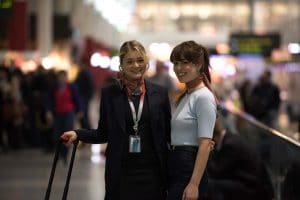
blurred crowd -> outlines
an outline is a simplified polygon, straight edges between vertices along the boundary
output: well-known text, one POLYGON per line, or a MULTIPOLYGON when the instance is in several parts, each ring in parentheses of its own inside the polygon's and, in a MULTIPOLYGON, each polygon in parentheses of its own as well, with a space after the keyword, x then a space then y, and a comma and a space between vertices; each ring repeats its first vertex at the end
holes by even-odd
POLYGON ((36 147, 41 148, 46 151, 52 151, 55 142, 53 132, 59 128, 69 128, 67 127, 58 127, 62 124, 57 124, 59 117, 71 112, 77 115, 65 117, 72 121, 64 123, 73 127, 76 116, 82 127, 89 128, 89 120, 87 116, 87 108, 94 91, 92 77, 89 71, 82 65, 75 82, 70 84, 66 76, 68 72, 62 71, 46 70, 40 65, 35 71, 24 74, 12 61, 8 66, 0 65, 0 105, 0 151, 4 152, 9 150, 18 149, 26 147, 36 147), (70 90, 64 85, 72 85, 70 90), (62 90, 62 88, 67 88, 66 90, 62 90), (68 94, 70 91, 72 94, 68 94), (61 107, 58 105, 64 105, 61 107), (67 106, 67 110, 64 108, 67 106), (59 100, 60 104, 57 103, 59 100))
MULTIPOLYGON (((90 121, 88 111, 90 102, 95 92, 95 81, 93 76, 87 66, 83 64, 79 64, 79 71, 75 79, 72 83, 68 80, 66 72, 52 70, 54 69, 47 70, 41 65, 34 71, 25 74, 11 61, 8 65, 1 64, 0 69, 0 101, 1 105, 0 110, 0 151, 4 152, 13 149, 17 149, 25 147, 39 147, 47 151, 52 151, 55 143, 54 139, 57 131, 62 131, 69 128, 73 128, 75 122, 79 122, 80 128, 90 128, 90 121), (59 88, 63 81, 71 85, 72 100, 73 108, 67 111, 72 111, 72 114, 67 118, 72 121, 66 123, 65 127, 57 122, 59 118, 58 112, 68 112, 66 111, 59 111, 60 108, 55 107, 55 90, 59 88)), ((278 125, 277 120, 282 102, 280 98, 280 89, 272 80, 272 72, 267 70, 260 76, 256 82, 245 78, 240 81, 231 81, 231 85, 226 84, 226 78, 213 85, 220 102, 230 101, 235 107, 253 116, 260 121, 269 126, 278 129, 278 125)), ((175 99, 181 93, 183 88, 169 75, 169 67, 163 62, 157 61, 155 67, 155 72, 148 80, 167 88, 170 94, 171 101, 175 99)))

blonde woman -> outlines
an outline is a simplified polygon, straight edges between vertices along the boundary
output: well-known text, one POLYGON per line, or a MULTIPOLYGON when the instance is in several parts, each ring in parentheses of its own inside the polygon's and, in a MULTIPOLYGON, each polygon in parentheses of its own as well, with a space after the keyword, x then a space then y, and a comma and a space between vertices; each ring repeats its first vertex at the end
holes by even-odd
POLYGON ((119 78, 116 83, 102 89, 102 96, 100 108, 100 120, 97 130, 78 130, 65 132, 62 137, 67 139, 69 143, 73 142, 78 139, 87 143, 107 143, 105 175, 106 191, 105 200, 164 200, 166 197, 166 173, 167 141, 170 140, 170 109, 167 91, 161 87, 150 83, 143 79, 148 66, 148 59, 144 48, 138 41, 127 41, 120 47, 120 71, 119 78))

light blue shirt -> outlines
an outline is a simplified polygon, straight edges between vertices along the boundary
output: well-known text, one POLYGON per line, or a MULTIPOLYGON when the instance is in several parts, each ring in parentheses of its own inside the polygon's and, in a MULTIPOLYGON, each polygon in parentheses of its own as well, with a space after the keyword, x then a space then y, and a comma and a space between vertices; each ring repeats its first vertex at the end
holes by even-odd
POLYGON ((213 131, 216 119, 217 112, 215 98, 212 92, 208 88, 204 87, 198 89, 191 93, 184 96, 177 107, 172 116, 171 125, 171 145, 187 145, 198 146, 198 138, 213 138, 213 131))

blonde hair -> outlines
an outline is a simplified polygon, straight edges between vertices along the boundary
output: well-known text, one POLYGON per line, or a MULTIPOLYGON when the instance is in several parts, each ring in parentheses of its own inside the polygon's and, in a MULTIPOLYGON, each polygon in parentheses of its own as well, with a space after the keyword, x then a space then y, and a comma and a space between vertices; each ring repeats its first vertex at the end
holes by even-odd
POLYGON ((145 63, 148 63, 148 58, 146 54, 146 51, 143 45, 139 42, 135 40, 130 40, 132 41, 127 41, 122 44, 119 51, 120 63, 121 65, 123 62, 124 58, 129 51, 136 51, 141 54, 141 56, 145 59, 145 63))

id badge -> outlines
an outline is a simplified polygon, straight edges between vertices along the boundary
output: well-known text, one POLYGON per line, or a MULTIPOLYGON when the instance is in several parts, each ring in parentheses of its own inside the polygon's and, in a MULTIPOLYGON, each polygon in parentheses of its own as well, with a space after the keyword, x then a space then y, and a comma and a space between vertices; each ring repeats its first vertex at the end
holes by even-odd
POLYGON ((129 138, 129 152, 132 153, 140 153, 141 151, 141 140, 140 136, 136 135, 130 135, 129 138))

